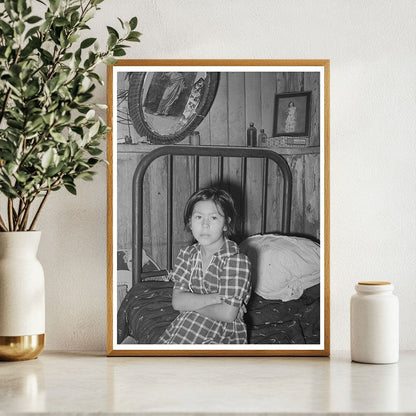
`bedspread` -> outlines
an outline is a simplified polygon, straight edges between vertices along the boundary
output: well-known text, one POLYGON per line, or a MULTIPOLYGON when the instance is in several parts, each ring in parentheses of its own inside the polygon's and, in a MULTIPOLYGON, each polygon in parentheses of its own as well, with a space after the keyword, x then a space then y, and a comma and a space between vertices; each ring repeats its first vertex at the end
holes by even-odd
POLYGON ((131 336, 136 339, 137 343, 144 344, 155 344, 168 325, 175 319, 178 314, 172 307, 172 294, 173 284, 170 282, 160 282, 151 281, 147 282, 142 282, 134 286, 127 294, 120 306, 117 316, 117 342, 121 343, 127 336, 131 336))
MULTIPOLYGON (((253 344, 318 344, 320 339, 320 285, 318 284, 306 290, 299 299, 286 302, 278 300, 267 300, 258 295, 253 293, 249 302, 245 317, 248 333, 248 343, 253 344)), ((118 343, 122 342, 126 337, 131 336, 140 344, 155 344, 168 325, 175 319, 178 314, 172 307, 171 303, 173 286, 171 282, 143 282, 134 286, 128 293, 121 304, 117 317, 118 343)))
POLYGON ((246 321, 248 329, 249 344, 318 344, 320 340, 320 285, 318 284, 305 290, 302 296, 298 299, 285 302, 278 300, 267 300, 258 295, 253 293, 247 308, 246 321))

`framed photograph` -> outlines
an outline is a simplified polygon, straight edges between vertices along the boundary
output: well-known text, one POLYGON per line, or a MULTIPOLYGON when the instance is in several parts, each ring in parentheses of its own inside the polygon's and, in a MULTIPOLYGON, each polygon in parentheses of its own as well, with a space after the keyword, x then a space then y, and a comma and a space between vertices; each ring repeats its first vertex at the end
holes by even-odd
POLYGON ((329 356, 329 62, 329 60, 120 60, 117 64, 108 68, 108 123, 111 128, 108 138, 108 242, 107 355, 116 356, 329 356), (276 148, 268 139, 277 135, 309 136, 309 146, 304 148, 276 148), (253 123, 259 140, 248 142, 248 128, 253 123))
POLYGON ((310 126, 310 113, 311 109, 310 105, 312 91, 306 92, 275 94, 274 111, 274 119, 273 136, 309 136, 310 126))

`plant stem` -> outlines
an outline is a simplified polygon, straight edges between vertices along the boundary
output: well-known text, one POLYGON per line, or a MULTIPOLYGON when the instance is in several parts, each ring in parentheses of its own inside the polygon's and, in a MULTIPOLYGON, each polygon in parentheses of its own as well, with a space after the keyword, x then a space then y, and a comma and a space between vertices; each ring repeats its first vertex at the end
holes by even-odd
POLYGON ((41 211, 43 207, 50 192, 50 189, 48 189, 48 190, 43 198, 43 199, 35 215, 29 228, 29 231, 32 231, 37 221, 41 211))
POLYGON ((10 231, 14 231, 13 214, 13 200, 9 198, 8 201, 8 215, 9 227, 10 231))
POLYGON ((27 211, 27 208, 28 204, 21 198, 19 202, 18 214, 17 218, 15 222, 15 230, 18 231, 24 231, 24 227, 22 227, 23 221, 27 211))
POLYGON ((15 218, 14 227, 16 231, 19 231, 20 226, 19 228, 21 218, 23 214, 23 203, 21 198, 19 201, 19 202, 17 214, 17 217, 15 218))
POLYGON ((10 97, 11 93, 11 89, 10 87, 7 91, 6 96, 3 103, 0 115, 0 124, 2 120, 3 119, 7 104, 8 101, 10 97))
POLYGON ((33 203, 33 198, 32 200, 28 202, 25 206, 25 210, 21 225, 21 229, 24 230, 26 229, 29 213, 29 211, 32 201, 33 203))
POLYGON ((7 232, 8 230, 0 214, 0 227, 1 231, 5 231, 7 232))

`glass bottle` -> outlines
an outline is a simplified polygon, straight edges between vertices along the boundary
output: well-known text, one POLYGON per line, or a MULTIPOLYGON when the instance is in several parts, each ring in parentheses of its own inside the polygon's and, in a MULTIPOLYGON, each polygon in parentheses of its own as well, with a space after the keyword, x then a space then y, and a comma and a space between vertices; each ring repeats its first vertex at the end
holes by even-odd
POLYGON ((258 145, 261 147, 267 147, 267 135, 264 130, 265 129, 260 129, 260 132, 258 136, 258 145))
POLYGON ((191 145, 196 146, 200 145, 200 135, 199 131, 194 131, 191 136, 191 145))
POLYGON ((256 147, 257 145, 257 130, 254 126, 254 124, 255 123, 251 122, 247 130, 247 146, 250 147, 256 147))

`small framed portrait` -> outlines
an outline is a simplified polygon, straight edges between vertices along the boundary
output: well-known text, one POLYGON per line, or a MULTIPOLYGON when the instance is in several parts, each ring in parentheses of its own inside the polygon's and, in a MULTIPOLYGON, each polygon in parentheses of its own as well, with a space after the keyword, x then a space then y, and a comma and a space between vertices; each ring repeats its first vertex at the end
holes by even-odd
POLYGON ((310 110, 311 92, 301 92, 297 93, 275 94, 274 113, 274 121, 273 136, 309 136, 310 128, 310 110))

